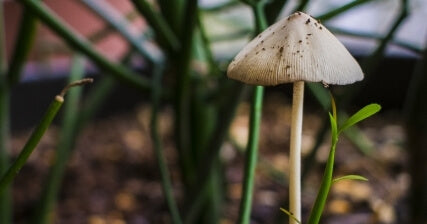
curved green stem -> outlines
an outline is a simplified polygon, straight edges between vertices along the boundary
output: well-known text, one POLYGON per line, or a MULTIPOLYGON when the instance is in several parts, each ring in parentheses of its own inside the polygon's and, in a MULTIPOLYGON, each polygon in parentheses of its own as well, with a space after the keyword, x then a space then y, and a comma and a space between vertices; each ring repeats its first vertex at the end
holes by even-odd
MULTIPOLYGON (((57 95, 51 103, 48 108, 45 114, 38 125, 34 130, 32 134, 24 146, 17 158, 8 170, 2 177, 0 180, 0 195, 12 181, 19 172, 22 167, 25 163, 39 142, 41 138, 53 120, 61 107, 64 101, 63 95, 57 95)), ((75 85, 72 83, 68 85, 75 85)), ((92 82, 89 79, 88 82, 92 82)), ((86 82, 81 84, 88 83, 86 82)))
MULTIPOLYGON (((7 68, 6 48, 5 37, 5 25, 4 21, 5 17, 3 11, 3 3, 4 2, 0 1, 0 175, 3 175, 6 171, 9 165, 9 153, 8 151, 10 147, 9 143, 10 135, 10 127, 9 123, 10 119, 10 87, 7 81, 7 74, 6 76, 7 68)), ((0 223, 9 224, 11 223, 11 206, 12 208, 11 199, 11 195, 10 188, 6 188, 3 192, 0 192, 0 223)))
MULTIPOLYGON (((242 197, 240 204, 238 223, 245 224, 249 224, 252 204, 252 200, 254 188, 255 171, 257 163, 258 155, 259 131, 260 127, 262 110, 262 103, 263 99, 264 87, 260 86, 256 86, 253 97, 252 102, 250 117, 249 139, 247 147, 245 164, 244 179, 242 197)), ((260 3, 253 6, 254 11, 256 20, 256 28, 257 34, 263 30, 267 27, 267 24, 264 13, 264 3, 260 3)))
POLYGON ((26 60, 33 45, 36 33, 37 23, 35 16, 25 8, 22 14, 19 31, 16 39, 12 57, 7 76, 8 76, 9 85, 12 85, 18 83, 20 79, 22 68, 26 60))
POLYGON ((159 52, 150 50, 145 47, 147 41, 141 39, 137 36, 130 32, 130 23, 126 20, 125 15, 121 15, 119 11, 115 8, 110 5, 110 3, 101 1, 91 0, 82 0, 82 4, 83 3, 91 10, 104 20, 108 24, 127 40, 132 47, 142 56, 151 63, 156 63, 161 60, 161 56, 159 52))
POLYGON ((154 73, 153 79, 152 102, 152 108, 150 126, 150 134, 153 144, 155 155, 158 163, 161 176, 163 192, 165 196, 167 204, 171 213, 172 219, 173 224, 180 224, 182 223, 178 208, 173 196, 172 189, 172 185, 170 180, 170 176, 165 159, 165 157, 163 153, 163 149, 158 129, 158 111, 160 102, 161 94, 161 80, 163 71, 159 66, 155 66, 153 73, 154 73))
MULTIPOLYGON (((49 215, 54 207, 66 167, 67 161, 69 160, 69 156, 74 145, 77 132, 78 124, 77 120, 79 116, 78 106, 82 90, 77 88, 71 90, 68 95, 67 100, 64 107, 64 111, 58 145, 56 148, 56 155, 54 164, 50 168, 48 176, 43 188, 40 201, 36 209, 35 218, 34 223, 44 224, 45 223, 49 223, 49 215)), ((78 80, 84 75, 84 58, 80 55, 76 55, 73 59, 70 77, 70 82, 79 83, 74 81, 78 80)), ((68 88, 64 88, 63 92, 67 91, 68 88)))
POLYGON ((119 80, 128 84, 142 91, 150 90, 150 82, 146 79, 137 74, 136 74, 125 67, 119 64, 114 63, 110 61, 98 52, 84 39, 79 36, 58 17, 43 4, 35 0, 19 0, 25 6, 46 25, 50 28, 73 48, 88 56, 96 65, 105 70, 119 80))
POLYGON ((357 6, 368 2, 373 0, 354 0, 354 1, 332 10, 324 14, 317 17, 318 20, 324 21, 328 20, 338 15, 356 7, 357 6))
POLYGON ((256 86, 254 94, 251 108, 250 123, 249 136, 249 140, 246 152, 245 169, 242 198, 240 205, 239 219, 238 223, 245 224, 249 224, 251 211, 254 186, 255 172, 258 156, 259 129, 261 121, 262 100, 263 98, 264 87, 260 86, 256 86))
POLYGON ((161 43, 166 45, 170 49, 174 51, 178 51, 180 47, 179 39, 178 38, 169 25, 160 14, 156 13, 154 10, 146 0, 132 0, 135 7, 144 17, 156 33, 160 39, 161 43))
POLYGON ((39 142, 41 138, 47 129, 59 110, 63 103, 63 98, 57 95, 48 108, 40 123, 35 129, 19 155, 16 160, 8 170, 3 176, 0 181, 0 193, 2 193, 5 189, 19 172, 19 171, 25 163, 32 152, 39 142))

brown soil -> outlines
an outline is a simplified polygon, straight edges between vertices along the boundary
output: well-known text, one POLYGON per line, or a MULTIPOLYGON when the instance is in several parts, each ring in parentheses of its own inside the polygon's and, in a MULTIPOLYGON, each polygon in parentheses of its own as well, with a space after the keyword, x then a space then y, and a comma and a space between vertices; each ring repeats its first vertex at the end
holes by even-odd
MULTIPOLYGON (((140 224, 151 223, 170 223, 170 218, 162 193, 159 173, 150 142, 148 128, 150 112, 148 105, 142 105, 133 111, 94 121, 84 129, 79 137, 65 176, 65 180, 59 196, 59 203, 53 215, 56 224, 84 223, 94 224, 111 223, 117 224, 122 223, 140 224)), ((335 176, 358 174, 368 178, 370 182, 350 181, 342 181, 333 185, 325 214, 325 223, 399 223, 406 215, 404 204, 410 178, 405 169, 406 155, 403 148, 405 137, 400 118, 394 114, 383 113, 364 122, 359 126, 367 138, 363 142, 372 144, 373 151, 367 156, 350 141, 342 135, 337 149, 335 176)), ((257 170, 256 187, 252 214, 254 223, 272 223, 279 218, 287 219, 286 215, 279 210, 280 207, 286 208, 287 189, 288 147, 290 108, 273 96, 265 104, 261 134, 259 166, 257 170)), ((15 223, 27 223, 34 209, 54 155, 60 127, 53 126, 48 131, 16 179, 13 189, 15 223)), ((226 206, 224 206, 222 223, 235 223, 241 190, 243 155, 235 148, 243 148, 246 141, 248 108, 248 104, 242 104, 230 132, 231 141, 224 144, 221 153, 225 167, 228 184, 226 206)), ((164 108, 161 115, 161 131, 168 163, 171 170, 175 193, 178 200, 182 199, 182 189, 172 139, 172 121, 170 108, 164 108)), ((327 136, 316 157, 317 162, 304 182, 303 199, 304 214, 307 214, 316 195, 329 147, 329 140, 327 136)), ((304 116, 303 143, 303 155, 306 156, 314 143, 316 133, 326 115, 322 112, 307 112, 304 116)), ((12 144, 14 157, 19 152, 31 131, 22 131, 14 134, 12 144)))

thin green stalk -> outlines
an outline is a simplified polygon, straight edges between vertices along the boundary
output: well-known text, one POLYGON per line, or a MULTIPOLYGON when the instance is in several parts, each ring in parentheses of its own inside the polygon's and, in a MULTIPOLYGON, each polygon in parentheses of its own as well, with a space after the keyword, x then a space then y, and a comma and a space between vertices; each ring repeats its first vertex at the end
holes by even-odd
MULTIPOLYGON (((9 153, 8 151, 10 147, 9 143, 10 135, 10 127, 9 123, 10 117, 10 89, 7 80, 6 72, 7 70, 7 61, 5 49, 6 44, 5 43, 4 21, 3 6, 3 1, 0 0, 0 175, 3 175, 6 171, 9 165, 9 153)), ((0 223, 10 224, 12 218, 11 213, 11 194, 9 186, 2 194, 0 191, 0 223)))
MULTIPOLYGON (((77 120, 79 115, 78 109, 78 105, 81 94, 81 88, 76 88, 69 91, 67 99, 64 108, 64 116, 55 158, 54 163, 50 169, 49 174, 45 183, 41 197, 40 203, 38 204, 33 222, 39 224, 50 223, 50 214, 56 202, 57 197, 69 157, 71 150, 74 146, 77 133, 77 128, 78 124, 77 120)), ((73 82, 82 78, 84 73, 84 58, 80 55, 74 56, 71 69, 70 82, 73 82)))
POLYGON ((199 10, 197 17, 197 24, 199 29, 199 33, 201 38, 201 47, 205 53, 206 60, 209 66, 209 74, 211 75, 218 76, 220 73, 220 71, 217 65, 216 65, 214 56, 210 46, 210 41, 206 32, 206 30, 202 20, 202 16, 200 11, 199 10))
MULTIPOLYGON (((396 32, 402 23, 407 17, 409 15, 408 8, 408 0, 401 0, 401 5, 400 12, 394 22, 385 36, 381 39, 379 44, 373 53, 366 58, 360 63, 363 70, 366 75, 365 83, 369 83, 369 79, 372 79, 374 74, 382 60, 383 59, 386 48, 390 42, 393 38, 396 32)), ((341 104, 340 105, 341 108, 345 108, 349 102, 352 102, 352 100, 357 94, 363 86, 361 85, 355 85, 354 88, 347 90, 340 100, 341 104)))
POLYGON ((180 45, 179 40, 176 35, 161 15, 154 11, 153 7, 145 0, 131 0, 136 8, 144 17, 153 29, 160 39, 160 43, 166 45, 166 47, 170 49, 175 52, 180 49, 180 45))
POLYGON ((131 71, 122 65, 114 63, 110 61, 98 52, 84 39, 79 36, 57 16, 42 3, 41 3, 36 0, 19 0, 24 5, 45 24, 50 28, 73 48, 86 55, 98 66, 121 81, 142 91, 150 90, 150 82, 145 78, 131 71))
POLYGON ((321 21, 325 21, 330 19, 342 13, 346 12, 351 9, 355 8, 355 7, 366 3, 371 1, 373 0, 355 0, 353 1, 348 3, 340 7, 334 9, 322 15, 316 17, 321 21))
MULTIPOLYGON (((51 103, 48 108, 45 114, 42 118, 40 122, 34 130, 21 151, 17 158, 10 167, 0 180, 0 194, 5 191, 7 187, 18 173, 29 157, 54 118, 61 107, 64 101, 64 96, 65 92, 64 91, 57 95, 51 103)), ((90 79, 84 79, 77 82, 80 85, 82 85, 93 81, 90 79)), ((71 85, 75 85, 77 83, 70 83, 66 88, 71 85)))
POLYGON ((300 2, 297 7, 292 11, 304 11, 310 1, 311 0, 300 0, 300 2))
POLYGON ((34 149, 49 126, 51 122, 56 115, 63 103, 63 97, 57 96, 53 101, 48 108, 39 125, 35 129, 19 155, 15 161, 5 174, 2 177, 0 181, 0 192, 3 192, 7 186, 11 183, 14 178, 19 172, 19 171, 25 163, 28 158, 34 149))
MULTIPOLYGON (((238 223, 245 224, 249 224, 252 204, 252 200, 254 187, 255 171, 258 158, 258 152, 259 132, 261 120, 262 108, 263 95, 264 91, 264 87, 260 86, 256 86, 254 92, 251 108, 250 118, 249 137, 246 154, 244 175, 242 197, 240 205, 239 212, 238 223)), ((264 13, 264 3, 259 3, 253 6, 253 10, 255 15, 256 27, 256 33, 259 33, 267 27, 266 19, 264 13)))
POLYGON ((180 33, 181 26, 184 13, 185 5, 187 1, 185 0, 158 0, 157 3, 159 4, 162 14, 162 15, 167 21, 170 25, 172 29, 175 33, 180 33))
POLYGON ((155 66, 153 73, 153 77, 152 102, 151 106, 152 106, 150 126, 150 132, 156 158, 158 163, 161 176, 161 180, 163 192, 172 218, 172 223, 176 224, 180 224, 182 223, 180 214, 172 192, 172 186, 169 173, 163 152, 163 149, 158 129, 158 113, 161 96, 161 88, 162 90, 161 82, 163 70, 159 66, 155 66))
POLYGON ((83 3, 91 10, 99 16, 109 24, 113 28, 119 32, 129 43, 139 53, 151 63, 157 63, 160 59, 160 55, 156 55, 155 52, 149 51, 151 50, 146 49, 144 41, 141 41, 140 38, 131 33, 129 29, 129 22, 118 12, 116 8, 112 7, 109 2, 105 2, 90 0, 82 0, 83 3))
POLYGON ((265 8, 267 20, 268 24, 273 24, 276 20, 283 8, 287 3, 289 1, 285 0, 277 0, 273 1, 270 1, 267 3, 265 8))
POLYGON ((203 157, 199 163, 198 166, 197 182, 200 186, 193 195, 195 196, 187 213, 185 219, 185 223, 193 223, 196 217, 199 213, 202 205, 208 197, 207 194, 209 186, 209 178, 210 170, 214 169, 215 160, 218 158, 218 154, 224 140, 227 135, 230 125, 234 117, 236 109, 247 86, 232 80, 224 80, 224 85, 231 84, 230 86, 222 91, 229 93, 226 95, 220 95, 220 101, 217 105, 219 108, 218 117, 218 121, 214 131, 210 138, 209 143, 203 157))
POLYGON ((190 101, 191 79, 191 72, 190 65, 192 57, 193 48, 193 44, 192 44, 196 22, 197 4, 197 0, 189 0, 187 3, 184 23, 182 24, 185 35, 180 36, 182 47, 178 55, 174 65, 177 69, 177 78, 175 110, 175 121, 176 123, 175 128, 177 149, 179 154, 180 162, 183 173, 184 182, 189 188, 194 182, 195 176, 194 161, 191 160, 191 142, 190 129, 191 125, 190 112, 190 101))
MULTIPOLYGON (((9 122, 10 115, 9 110, 10 102, 10 97, 9 88, 5 85, 7 82, 0 80, 0 175, 3 175, 6 171, 9 165, 9 155, 8 151, 10 147, 9 140, 10 135, 9 131, 10 127, 9 122)), ((3 191, 5 192, 0 192, 0 223, 4 223, 7 224, 11 223, 11 205, 10 188, 8 187, 3 191)), ((4 76, 1 73, 0 76, 4 76)), ((2 79, 5 77, 0 77, 2 79)))
MULTIPOLYGON (((365 38, 378 40, 384 38, 383 36, 378 34, 367 32, 355 31, 346 29, 330 27, 329 28, 330 31, 336 34, 348 35, 349 36, 365 38)), ((423 50, 421 47, 417 46, 414 44, 404 41, 394 39, 389 41, 394 45, 398 46, 407 50, 411 51, 412 53, 421 55, 423 50)))
POLYGON ((223 11, 233 7, 241 5, 239 0, 230 0, 214 6, 205 7, 201 9, 202 11, 207 12, 214 13, 223 12, 223 11))
POLYGON ((223 177, 222 175, 221 162, 219 159, 216 159, 212 170, 211 171, 209 185, 209 204, 207 204, 207 211, 204 212, 205 216, 203 219, 203 223, 210 224, 215 224, 220 223, 220 218, 222 205, 224 197, 223 177))
POLYGON ((375 51, 366 59, 362 62, 362 66, 364 69, 365 73, 369 75, 370 74, 374 72, 377 68, 383 57, 385 51, 388 44, 393 38, 396 32, 402 23, 407 17, 409 14, 408 4, 408 0, 401 0, 401 7, 399 15, 395 20, 388 32, 381 40, 381 41, 375 51))
POLYGON ((255 89, 254 95, 251 108, 250 123, 249 136, 249 140, 246 152, 245 169, 242 196, 240 206, 238 223, 245 224, 249 224, 251 211, 254 186, 255 172, 258 156, 259 129, 261 120, 262 100, 264 88, 261 86, 257 86, 255 89))
POLYGON ((335 118, 330 115, 331 126, 332 128, 331 141, 332 139, 331 147, 323 176, 319 191, 308 220, 307 224, 318 224, 321 216, 323 212, 323 208, 326 202, 327 197, 329 193, 330 188, 332 184, 332 179, 334 163, 336 144, 338 140, 337 130, 336 129, 337 127, 335 118))
POLYGON ((34 15, 25 8, 24 8, 17 37, 16 39, 12 57, 7 76, 8 76, 8 81, 11 86, 19 82, 21 74, 22 68, 26 60, 33 45, 35 38, 37 25, 37 21, 34 15))

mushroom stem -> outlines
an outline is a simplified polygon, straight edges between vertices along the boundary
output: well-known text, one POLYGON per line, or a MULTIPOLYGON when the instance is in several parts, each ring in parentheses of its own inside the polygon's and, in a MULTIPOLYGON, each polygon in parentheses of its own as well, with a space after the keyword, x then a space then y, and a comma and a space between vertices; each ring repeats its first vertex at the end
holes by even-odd
MULTIPOLYGON (((301 137, 302 131, 303 109, 304 87, 304 81, 298 81, 293 84, 292 118, 291 125, 290 152, 290 166, 289 189, 289 198, 290 202, 289 207, 291 213, 297 220, 301 221, 301 137)), ((291 224, 298 224, 294 219, 290 217, 289 222, 291 224)))

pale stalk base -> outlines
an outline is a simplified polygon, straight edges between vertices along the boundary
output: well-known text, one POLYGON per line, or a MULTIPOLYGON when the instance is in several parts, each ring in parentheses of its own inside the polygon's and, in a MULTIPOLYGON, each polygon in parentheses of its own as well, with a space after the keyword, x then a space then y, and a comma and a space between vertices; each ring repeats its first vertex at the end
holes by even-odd
MULTIPOLYGON (((291 127, 290 150, 290 165, 289 188, 289 199, 290 201, 289 210, 294 216, 296 218, 301 221, 301 137, 302 131, 303 109, 304 87, 304 81, 296 81, 293 86, 292 116, 291 127)), ((294 219, 290 218, 289 221, 290 224, 298 224, 294 219)))

